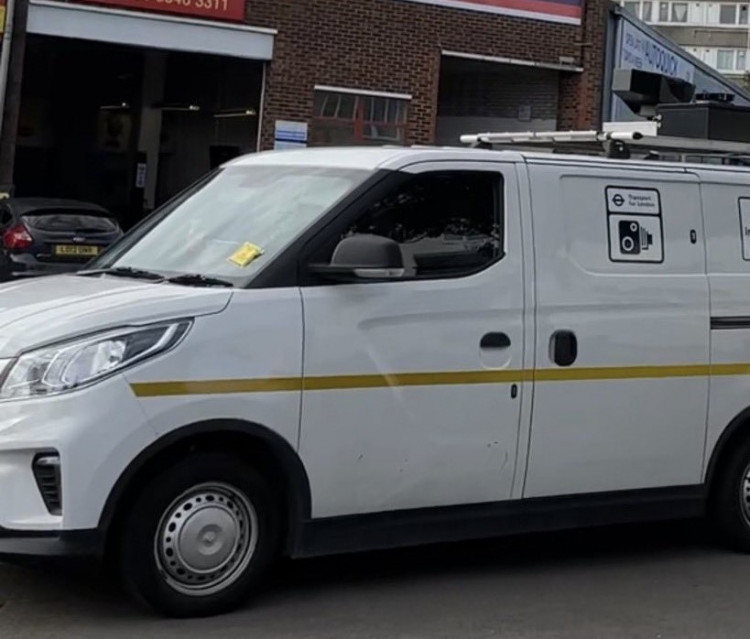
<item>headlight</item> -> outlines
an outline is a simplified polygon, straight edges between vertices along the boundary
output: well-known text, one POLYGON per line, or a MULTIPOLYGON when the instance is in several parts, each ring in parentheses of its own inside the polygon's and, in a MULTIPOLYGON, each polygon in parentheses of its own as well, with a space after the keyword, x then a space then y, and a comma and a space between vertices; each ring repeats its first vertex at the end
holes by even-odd
POLYGON ((89 385, 137 363, 163 352, 174 346, 185 334, 190 325, 190 321, 184 321, 140 327, 130 327, 95 335, 29 352, 20 357, 2 374, 2 361, 0 361, 0 401, 54 395, 89 385))

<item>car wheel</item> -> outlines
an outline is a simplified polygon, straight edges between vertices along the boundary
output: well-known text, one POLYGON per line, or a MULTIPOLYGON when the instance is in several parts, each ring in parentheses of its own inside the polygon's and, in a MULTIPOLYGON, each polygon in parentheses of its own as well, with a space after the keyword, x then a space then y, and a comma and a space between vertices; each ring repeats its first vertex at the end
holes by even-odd
POLYGON ((712 513, 712 518, 725 540, 735 549, 750 554, 750 438, 747 438, 739 445, 728 459, 718 478, 714 491, 711 505, 712 513))
POLYGON ((275 555, 278 547, 278 508, 266 481, 248 465, 229 454, 194 454, 165 471, 144 487, 125 520, 119 541, 120 570, 126 589, 163 615, 175 617, 199 617, 223 613, 241 605, 262 580, 263 574, 275 555))

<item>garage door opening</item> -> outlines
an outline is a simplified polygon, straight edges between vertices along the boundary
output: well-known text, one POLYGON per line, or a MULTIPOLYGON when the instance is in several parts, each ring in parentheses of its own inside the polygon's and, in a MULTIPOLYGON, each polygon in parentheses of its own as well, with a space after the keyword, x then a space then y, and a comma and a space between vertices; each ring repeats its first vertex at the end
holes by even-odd
POLYGON ((457 58, 445 56, 442 60, 440 79, 436 140, 438 144, 453 146, 460 144, 460 134, 492 131, 510 131, 553 130, 557 129, 557 120, 559 97, 559 71, 523 66, 457 58))
POLYGON ((96 203, 114 212, 126 228, 214 167, 236 155, 256 151, 263 80, 263 62, 215 55, 130 47, 124 45, 48 36, 30 36, 27 48, 16 160, 16 195, 72 198, 96 203))

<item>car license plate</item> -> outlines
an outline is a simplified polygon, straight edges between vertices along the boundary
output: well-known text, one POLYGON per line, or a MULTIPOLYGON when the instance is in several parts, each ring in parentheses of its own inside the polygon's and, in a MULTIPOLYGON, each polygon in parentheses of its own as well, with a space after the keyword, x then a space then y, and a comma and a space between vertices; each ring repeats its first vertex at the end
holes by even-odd
POLYGON ((71 245, 56 245, 54 248, 54 253, 56 256, 75 257, 96 257, 99 253, 99 248, 95 246, 71 245))

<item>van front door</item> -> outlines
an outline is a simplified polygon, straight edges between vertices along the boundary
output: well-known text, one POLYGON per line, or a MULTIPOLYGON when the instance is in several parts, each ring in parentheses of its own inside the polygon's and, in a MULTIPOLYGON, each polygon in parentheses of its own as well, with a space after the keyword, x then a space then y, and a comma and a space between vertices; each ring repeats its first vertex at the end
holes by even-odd
POLYGON ((393 174, 317 239, 306 262, 327 262, 340 239, 358 233, 376 234, 398 241, 407 267, 402 278, 393 281, 332 284, 313 279, 302 287, 304 310, 304 377, 300 453, 309 474, 314 518, 496 501, 510 498, 514 474, 523 386, 525 327, 520 215, 514 165, 466 162, 419 164, 393 174))

